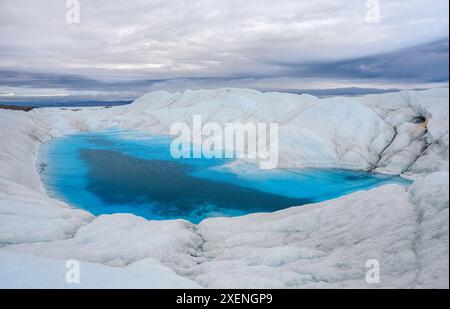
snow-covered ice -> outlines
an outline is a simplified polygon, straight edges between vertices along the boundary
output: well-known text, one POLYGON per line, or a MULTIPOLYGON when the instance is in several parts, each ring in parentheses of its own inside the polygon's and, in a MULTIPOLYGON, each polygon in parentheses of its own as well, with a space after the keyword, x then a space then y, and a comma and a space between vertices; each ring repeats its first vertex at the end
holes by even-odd
POLYGON ((189 91, 172 94, 160 91, 146 94, 127 107, 71 109, 47 108, 27 112, 0 110, 0 287, 74 287, 66 284, 64 263, 68 258, 81 261, 81 287, 128 287, 177 288, 181 287, 298 288, 384 287, 405 288, 448 288, 449 284, 449 182, 448 87, 423 91, 411 91, 359 97, 319 99, 313 96, 276 93, 265 93, 244 89, 228 89, 189 91), (75 132, 119 127, 166 135, 172 123, 181 121, 190 123, 194 114, 202 115, 203 120, 223 123, 237 121, 280 122, 280 166, 284 168, 297 167, 342 168, 377 171, 389 174, 400 174, 415 181, 410 187, 391 184, 320 203, 291 208, 268 214, 255 214, 242 217, 208 219, 196 225, 181 220, 156 222, 125 214, 105 215, 97 217, 48 197, 38 173, 37 155, 39 146, 52 138, 75 132), (366 261, 375 258, 380 262, 380 284, 366 283, 366 261))

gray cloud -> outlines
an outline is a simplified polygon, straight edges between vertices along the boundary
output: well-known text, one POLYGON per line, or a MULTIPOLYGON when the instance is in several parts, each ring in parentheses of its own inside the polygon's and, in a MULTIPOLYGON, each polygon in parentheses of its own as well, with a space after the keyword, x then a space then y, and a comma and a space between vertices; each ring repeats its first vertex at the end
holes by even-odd
POLYGON ((397 81, 422 82, 443 82, 448 81, 449 67, 449 47, 448 40, 441 40, 426 44, 400 50, 395 52, 341 61, 306 64, 286 63, 279 63, 292 72, 292 75, 314 77, 340 78, 374 79, 397 81))
POLYGON ((217 0, 181 1, 137 0, 133 1, 81 0, 81 24, 69 24, 65 22, 65 1, 55 0, 28 1, 24 0, 2 0, 0 4, 0 87, 28 87, 77 91, 126 91, 139 92, 157 88, 211 87, 217 85, 247 85, 253 87, 277 88, 285 81, 284 89, 297 85, 314 84, 314 80, 327 80, 320 85, 347 83, 407 83, 419 84, 449 81, 444 69, 448 70, 448 2, 440 0, 381 0, 381 23, 371 25, 365 21, 366 12, 365 1, 357 0, 338 1, 334 0, 296 1, 278 0, 221 1, 217 0))

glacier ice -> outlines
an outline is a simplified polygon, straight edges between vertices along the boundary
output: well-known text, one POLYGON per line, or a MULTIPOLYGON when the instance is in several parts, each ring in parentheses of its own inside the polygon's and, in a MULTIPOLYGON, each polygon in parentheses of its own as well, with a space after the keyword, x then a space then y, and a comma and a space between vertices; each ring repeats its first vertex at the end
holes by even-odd
POLYGON ((0 110, 0 287, 67 287, 61 270, 66 259, 79 259, 86 279, 79 287, 192 287, 221 288, 225 287, 256 288, 341 288, 349 287, 448 288, 449 284, 449 212, 449 183, 448 87, 423 91, 407 91, 347 98, 343 97, 320 99, 312 96, 277 93, 266 93, 245 89, 227 89, 188 91, 170 94, 162 91, 146 94, 130 105, 110 108, 93 107, 76 110, 53 108, 38 109, 28 112, 0 110), (193 114, 201 115, 204 120, 224 123, 236 120, 243 121, 278 122, 280 126, 280 167, 340 168, 376 171, 389 174, 400 174, 415 181, 409 188, 391 184, 320 203, 291 208, 268 214, 255 214, 241 217, 208 219, 196 225, 180 220, 162 222, 148 221, 132 215, 120 214, 97 217, 48 197, 39 177, 37 155, 39 146, 52 138, 75 132, 100 130, 112 127, 138 130, 156 134, 167 134, 172 123, 181 121, 189 123, 193 114), (366 262, 369 258, 379 260, 381 268, 381 282, 374 286, 365 282, 366 262))

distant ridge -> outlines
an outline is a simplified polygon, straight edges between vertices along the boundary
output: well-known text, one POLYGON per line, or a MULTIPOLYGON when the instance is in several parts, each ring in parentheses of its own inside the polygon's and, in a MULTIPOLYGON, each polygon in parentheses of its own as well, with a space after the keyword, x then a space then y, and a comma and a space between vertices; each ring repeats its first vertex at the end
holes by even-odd
POLYGON ((34 107, 28 106, 22 106, 6 105, 1 105, 0 103, 0 109, 15 110, 19 110, 28 112, 29 111, 33 109, 34 109, 34 107))
POLYGON ((130 104, 134 100, 110 100, 88 99, 71 98, 33 97, 21 97, 13 98, 9 97, 2 100, 0 97, 0 105, 4 106, 25 107, 37 108, 40 107, 83 107, 106 106, 116 106, 130 104))

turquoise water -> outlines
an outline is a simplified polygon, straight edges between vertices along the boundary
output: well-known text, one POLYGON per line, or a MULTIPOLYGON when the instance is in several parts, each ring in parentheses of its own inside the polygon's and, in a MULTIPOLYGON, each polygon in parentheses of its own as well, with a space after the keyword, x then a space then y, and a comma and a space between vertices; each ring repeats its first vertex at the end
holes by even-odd
POLYGON ((197 223, 207 217, 235 216, 258 212, 270 212, 290 207, 323 201, 344 195, 359 190, 367 189, 387 183, 409 184, 402 178, 369 173, 340 170, 300 169, 282 170, 261 170, 251 164, 236 164, 232 160, 212 159, 173 159, 170 154, 171 137, 163 136, 153 136, 142 133, 116 130, 107 131, 75 134, 56 139, 43 146, 41 153, 41 175, 48 190, 51 195, 72 205, 86 210, 96 215, 118 213, 131 213, 150 219, 160 220, 173 219, 184 219, 197 223))

